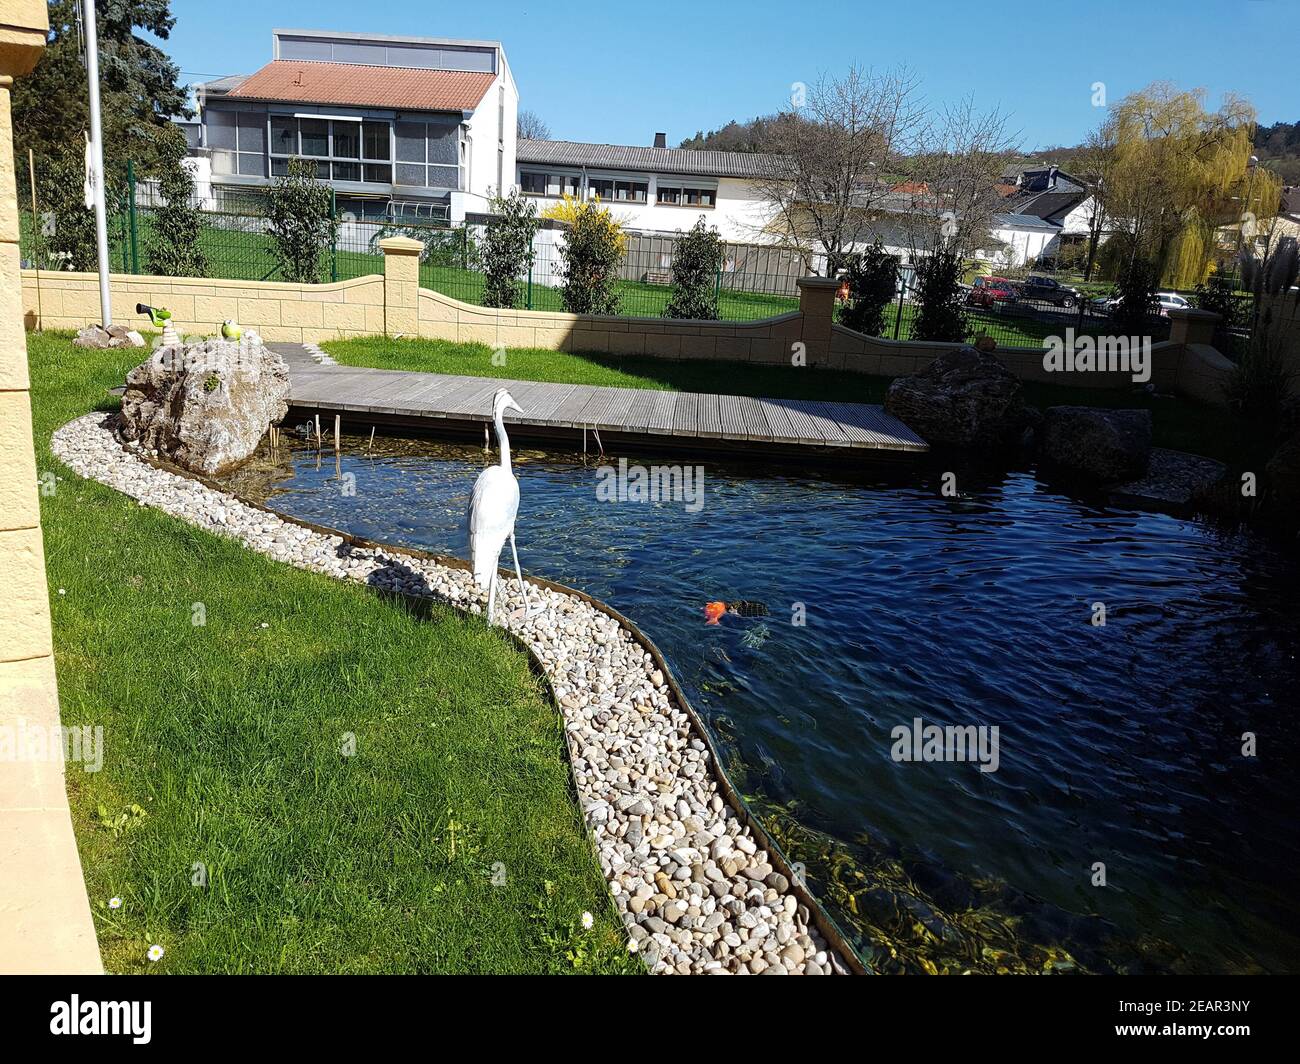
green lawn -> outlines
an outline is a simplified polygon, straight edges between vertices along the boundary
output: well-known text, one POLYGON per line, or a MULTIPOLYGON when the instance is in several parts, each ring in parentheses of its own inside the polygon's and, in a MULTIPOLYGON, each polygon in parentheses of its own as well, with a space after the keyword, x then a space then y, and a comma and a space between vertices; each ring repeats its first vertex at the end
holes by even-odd
MULTIPOLYGON (((381 337, 328 341, 321 345, 339 362, 346 365, 535 381, 881 404, 892 378, 838 371, 701 360, 679 361, 511 347, 504 367, 493 363, 493 350, 486 345, 430 339, 391 340, 381 337)), ((1124 389, 1082 389, 1025 382, 1026 400, 1041 409, 1053 405, 1084 405, 1124 408, 1149 408, 1153 413, 1155 444, 1230 461, 1246 452, 1253 436, 1242 423, 1225 410, 1175 399, 1156 398, 1124 389)))
POLYGON ((447 972, 636 971, 575 806, 559 717, 519 650, 481 622, 435 606, 424 618, 368 590, 283 566, 75 476, 50 456, 50 432, 77 414, 112 406, 104 390, 119 383, 139 353, 77 351, 66 336, 33 334, 29 338, 38 470, 62 477, 42 505, 63 723, 104 727, 105 763, 98 774, 68 766, 70 804, 106 968, 115 972, 447 972), (343 735, 355 733, 356 755, 341 757, 343 735), (167 951, 156 965, 144 957, 155 942, 167 951), (191 885, 199 863, 206 868, 208 887, 191 885), (584 910, 597 917, 590 933, 580 929, 584 910), (193 625, 197 602, 204 605, 206 625, 193 625), (125 829, 110 826, 125 811, 125 829))

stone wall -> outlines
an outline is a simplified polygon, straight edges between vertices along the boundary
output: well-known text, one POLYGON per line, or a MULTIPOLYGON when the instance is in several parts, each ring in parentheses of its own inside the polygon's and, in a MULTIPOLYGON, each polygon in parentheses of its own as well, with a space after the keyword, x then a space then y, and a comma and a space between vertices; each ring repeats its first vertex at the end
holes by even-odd
MULTIPOLYGON (((384 278, 378 275, 319 285, 225 280, 202 278, 176 278, 113 274, 110 283, 114 322, 147 327, 147 320, 135 311, 138 302, 167 308, 179 333, 213 334, 228 317, 257 330, 265 341, 306 342, 355 336, 380 335, 386 332, 384 278)), ((76 330, 101 318, 96 274, 22 270, 22 314, 27 328, 76 330)))
MULTIPOLYGON (((33 728, 50 737, 60 722, 29 395, 29 379, 19 280, 19 230, 12 142, 11 89, 15 78, 29 73, 45 46, 48 27, 46 0, 0 0, 0 587, 0 632, 0 727, 17 742, 33 728)), ((0 973, 97 973, 102 967, 67 802, 62 759, 0 759, 0 973)))

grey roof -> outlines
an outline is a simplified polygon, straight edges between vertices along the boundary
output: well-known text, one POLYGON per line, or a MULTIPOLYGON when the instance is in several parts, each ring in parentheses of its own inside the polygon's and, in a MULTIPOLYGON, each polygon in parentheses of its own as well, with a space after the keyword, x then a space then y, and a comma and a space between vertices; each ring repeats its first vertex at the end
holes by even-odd
POLYGON ((767 154, 629 146, 550 140, 520 139, 517 143, 516 157, 519 163, 686 175, 758 178, 768 176, 783 165, 783 156, 767 154))
POLYGON ((218 95, 225 94, 239 87, 250 76, 241 74, 227 76, 206 82, 200 83, 195 87, 201 87, 208 95, 218 95))
POLYGON ((993 216, 994 222, 1003 227, 1011 227, 1023 229, 1038 229, 1055 232, 1061 229, 1060 225, 1037 216, 1015 213, 1001 213, 993 216))

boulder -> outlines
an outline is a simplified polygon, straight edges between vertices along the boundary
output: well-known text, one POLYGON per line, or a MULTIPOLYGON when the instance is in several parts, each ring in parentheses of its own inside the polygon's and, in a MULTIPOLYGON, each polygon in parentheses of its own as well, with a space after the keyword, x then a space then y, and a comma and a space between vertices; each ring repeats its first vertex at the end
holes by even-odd
POLYGON ((1001 444, 1016 441, 1031 422, 1032 413, 1023 400, 1021 383, 1001 362, 989 354, 967 347, 942 353, 921 372, 894 380, 886 393, 885 410, 900 419, 932 445, 981 446, 1001 444))
POLYGON ((1046 410, 1040 434, 1040 454, 1044 461, 1064 473, 1099 484, 1112 484, 1142 478, 1147 471, 1152 442, 1152 417, 1149 410, 1106 409, 1077 406, 1056 406, 1046 410))
POLYGON ((121 437, 190 471, 216 475, 237 466, 251 455, 270 425, 277 423, 286 415, 289 386, 288 369, 283 357, 258 342, 211 340, 161 348, 127 375, 120 422, 121 437))
POLYGON ((98 348, 145 347, 144 337, 137 331, 115 324, 105 328, 99 325, 92 324, 80 330, 73 341, 74 345, 85 348, 98 348))

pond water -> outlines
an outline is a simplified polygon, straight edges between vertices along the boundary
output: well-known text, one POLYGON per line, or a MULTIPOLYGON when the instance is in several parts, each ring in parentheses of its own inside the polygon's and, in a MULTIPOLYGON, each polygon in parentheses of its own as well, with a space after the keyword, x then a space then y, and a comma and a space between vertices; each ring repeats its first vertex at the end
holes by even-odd
MULTIPOLYGON (((1250 533, 1226 533, 1196 521, 1113 508, 1065 495, 1029 469, 996 472, 956 467, 958 496, 944 497, 941 470, 927 466, 842 480, 809 470, 773 475, 751 467, 705 464, 703 505, 601 501, 597 462, 524 450, 514 456, 523 498, 516 531, 523 568, 595 594, 635 620, 659 645, 717 740, 729 770, 870 967, 881 972, 967 971, 1218 972, 1295 971, 1300 965, 1294 753, 1300 737, 1300 567, 1294 557, 1250 533), (896 760, 896 728, 924 724, 998 728, 996 772, 972 761, 896 760), (702 608, 710 600, 762 602, 767 616, 727 615, 708 626, 702 608), (1246 732, 1257 735, 1257 755, 1242 755, 1246 732)), ((381 540, 465 556, 460 525, 473 479, 487 459, 481 447, 380 439, 371 455, 362 440, 346 440, 340 472, 305 448, 244 469, 232 485, 283 512, 381 540)))

